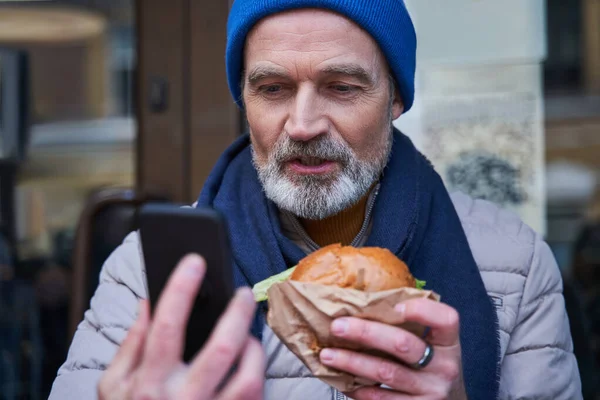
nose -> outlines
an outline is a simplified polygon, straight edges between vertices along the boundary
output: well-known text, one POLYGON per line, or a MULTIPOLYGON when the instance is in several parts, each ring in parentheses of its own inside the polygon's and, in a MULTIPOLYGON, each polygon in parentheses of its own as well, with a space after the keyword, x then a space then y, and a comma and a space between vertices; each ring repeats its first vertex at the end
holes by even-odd
POLYGON ((315 90, 309 87, 299 88, 294 99, 290 104, 291 107, 288 118, 284 127, 285 131, 292 140, 297 141, 308 141, 322 134, 327 134, 329 127, 327 120, 323 112, 323 108, 319 103, 318 95, 315 90))

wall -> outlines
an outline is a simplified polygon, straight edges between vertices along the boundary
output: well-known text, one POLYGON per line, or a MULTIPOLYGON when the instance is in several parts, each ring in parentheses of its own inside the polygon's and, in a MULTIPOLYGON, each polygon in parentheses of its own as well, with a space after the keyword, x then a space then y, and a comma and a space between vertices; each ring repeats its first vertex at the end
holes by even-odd
POLYGON ((407 7, 413 17, 419 41, 416 103, 412 109, 395 124, 410 136, 432 162, 451 190, 462 190, 476 197, 487 198, 519 213, 526 222, 540 232, 545 232, 544 146, 542 78, 541 64, 545 56, 545 3, 541 0, 509 0, 500 2, 491 0, 454 0, 450 2, 435 0, 406 0, 407 7))

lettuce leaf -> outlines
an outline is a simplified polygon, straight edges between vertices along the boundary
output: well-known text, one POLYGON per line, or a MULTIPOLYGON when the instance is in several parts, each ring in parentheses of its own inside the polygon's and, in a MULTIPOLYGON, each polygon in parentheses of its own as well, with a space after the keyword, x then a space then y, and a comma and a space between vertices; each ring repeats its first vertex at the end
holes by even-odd
MULTIPOLYGON (((254 285, 252 289, 256 302, 262 302, 268 300, 267 292, 273 284, 283 282, 289 279, 296 267, 292 267, 281 273, 270 277, 254 285)), ((421 280, 415 279, 417 289, 424 289, 426 282, 421 280)))
POLYGON ((256 302, 260 302, 268 300, 267 291, 273 284, 286 281, 292 274, 296 267, 292 267, 281 273, 270 277, 254 285, 252 289, 256 302))

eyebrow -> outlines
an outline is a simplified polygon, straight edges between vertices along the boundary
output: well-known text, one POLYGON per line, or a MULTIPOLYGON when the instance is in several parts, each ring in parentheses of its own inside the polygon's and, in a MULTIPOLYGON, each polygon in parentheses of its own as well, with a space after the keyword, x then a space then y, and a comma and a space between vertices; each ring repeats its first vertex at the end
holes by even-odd
POLYGON ((331 65, 322 70, 322 73, 333 75, 344 75, 355 79, 361 83, 367 85, 374 85, 374 78, 364 68, 359 65, 355 64, 340 64, 338 65, 331 65))
POLYGON ((281 78, 288 79, 290 75, 283 70, 284 69, 268 66, 256 66, 248 75, 248 81, 250 85, 254 85, 258 84, 262 80, 268 78, 281 78))
MULTIPOLYGON (((356 64, 337 64, 328 66, 321 71, 322 74, 331 75, 344 75, 355 79, 361 83, 367 85, 374 85, 374 78, 362 67, 356 64)), ((284 69, 270 66, 256 66, 248 75, 248 81, 250 85, 256 85, 262 80, 268 78, 276 78, 289 79, 290 76, 284 69)))

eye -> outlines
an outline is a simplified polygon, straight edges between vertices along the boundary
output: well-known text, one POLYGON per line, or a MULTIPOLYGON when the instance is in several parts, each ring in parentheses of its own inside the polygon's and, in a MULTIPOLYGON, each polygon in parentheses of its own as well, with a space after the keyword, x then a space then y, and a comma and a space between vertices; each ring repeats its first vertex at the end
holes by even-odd
POLYGON ((337 84, 332 86, 332 88, 336 91, 341 93, 345 93, 352 92, 354 88, 353 86, 341 84, 337 84))
POLYGON ((269 84, 271 85, 266 85, 262 86, 259 88, 260 92, 267 94, 267 95, 276 94, 282 91, 282 85, 276 84, 269 84))
POLYGON ((332 83, 328 85, 328 90, 331 96, 340 99, 352 99, 356 97, 359 93, 361 88, 359 86, 343 83, 332 83))
POLYGON ((269 101, 274 100, 278 100, 276 101, 282 100, 290 95, 290 87, 286 85, 278 83, 270 83, 258 87, 257 93, 264 99, 269 101))

